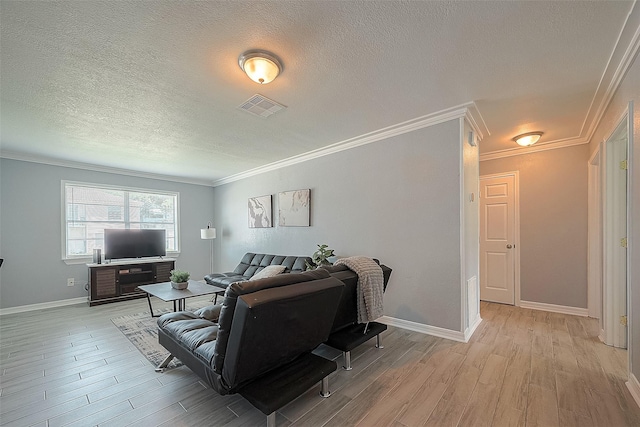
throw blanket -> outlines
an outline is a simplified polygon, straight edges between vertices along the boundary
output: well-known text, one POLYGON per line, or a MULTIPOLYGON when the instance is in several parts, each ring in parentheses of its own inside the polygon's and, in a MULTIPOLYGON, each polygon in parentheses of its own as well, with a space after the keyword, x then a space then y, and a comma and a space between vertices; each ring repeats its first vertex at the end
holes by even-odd
POLYGON ((334 265, 339 265, 343 264, 358 275, 357 290, 357 296, 358 300, 357 307, 357 313, 358 323, 364 323, 373 321, 383 315, 383 273, 381 268, 373 259, 361 256, 356 256, 337 260, 334 265))

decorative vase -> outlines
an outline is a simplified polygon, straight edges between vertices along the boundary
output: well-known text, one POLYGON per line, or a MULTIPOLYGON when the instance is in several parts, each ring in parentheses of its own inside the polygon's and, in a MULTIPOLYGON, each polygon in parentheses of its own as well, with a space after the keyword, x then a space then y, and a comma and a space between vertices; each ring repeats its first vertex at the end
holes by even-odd
POLYGON ((171 281, 171 284, 172 288, 179 290, 183 290, 187 288, 188 286, 188 282, 180 282, 178 283, 171 281))

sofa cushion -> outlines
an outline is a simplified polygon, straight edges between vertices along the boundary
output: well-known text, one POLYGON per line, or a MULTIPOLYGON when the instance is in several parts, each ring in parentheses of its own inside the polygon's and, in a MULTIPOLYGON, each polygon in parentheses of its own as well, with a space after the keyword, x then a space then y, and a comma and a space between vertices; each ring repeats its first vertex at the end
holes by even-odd
POLYGON ((227 287, 231 284, 236 282, 247 281, 248 279, 241 275, 230 274, 225 276, 221 275, 218 277, 211 277, 211 275, 205 276, 205 280, 208 284, 227 289, 227 287))
POLYGON ((196 354, 208 363, 212 361, 214 345, 218 334, 218 325, 208 320, 199 317, 192 312, 181 311, 162 315, 158 320, 158 326, 168 335, 181 342, 183 346, 196 354), (199 348, 208 343, 211 343, 201 349, 199 348), (204 349, 209 349, 209 352, 203 352, 204 349))
POLYGON ((215 341, 209 341, 204 343, 196 348, 195 353, 198 357, 204 361, 211 367, 214 354, 215 346, 215 341))
POLYGON ((222 305, 220 303, 216 305, 212 305, 201 308, 192 313, 197 316, 213 322, 217 322, 219 318, 222 305))
POLYGON ((270 265, 265 267, 260 271, 253 275, 249 280, 257 280, 261 279, 275 276, 283 272, 286 267, 281 265, 270 265))

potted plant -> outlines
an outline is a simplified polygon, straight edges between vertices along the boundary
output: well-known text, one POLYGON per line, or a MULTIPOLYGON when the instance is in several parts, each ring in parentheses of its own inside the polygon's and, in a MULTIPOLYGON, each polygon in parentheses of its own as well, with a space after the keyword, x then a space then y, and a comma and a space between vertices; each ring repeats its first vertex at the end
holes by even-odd
POLYGON ((170 271, 170 276, 171 286, 175 289, 182 290, 188 288, 188 281, 190 276, 190 272, 175 269, 170 271))
POLYGON ((312 263, 310 264, 306 261, 306 266, 307 270, 313 270, 326 265, 332 265, 332 263, 327 259, 334 256, 334 249, 329 249, 328 245, 323 244, 321 245, 317 245, 318 249, 312 255, 312 263))

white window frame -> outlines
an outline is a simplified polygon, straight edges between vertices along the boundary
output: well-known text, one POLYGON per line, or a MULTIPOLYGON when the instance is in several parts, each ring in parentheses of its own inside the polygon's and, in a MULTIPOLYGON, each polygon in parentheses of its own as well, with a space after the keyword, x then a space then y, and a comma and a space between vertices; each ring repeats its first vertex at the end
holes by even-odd
POLYGON ((175 251, 167 251, 167 257, 176 258, 180 253, 181 243, 180 234, 180 193, 175 191, 166 191, 155 189, 119 186, 75 181, 61 180, 61 240, 62 260, 67 264, 84 264, 92 261, 92 255, 67 255, 67 216, 66 187, 69 185, 74 186, 80 186, 101 189, 105 189, 129 192, 138 192, 155 194, 160 195, 173 196, 176 198, 175 227, 175 251))

